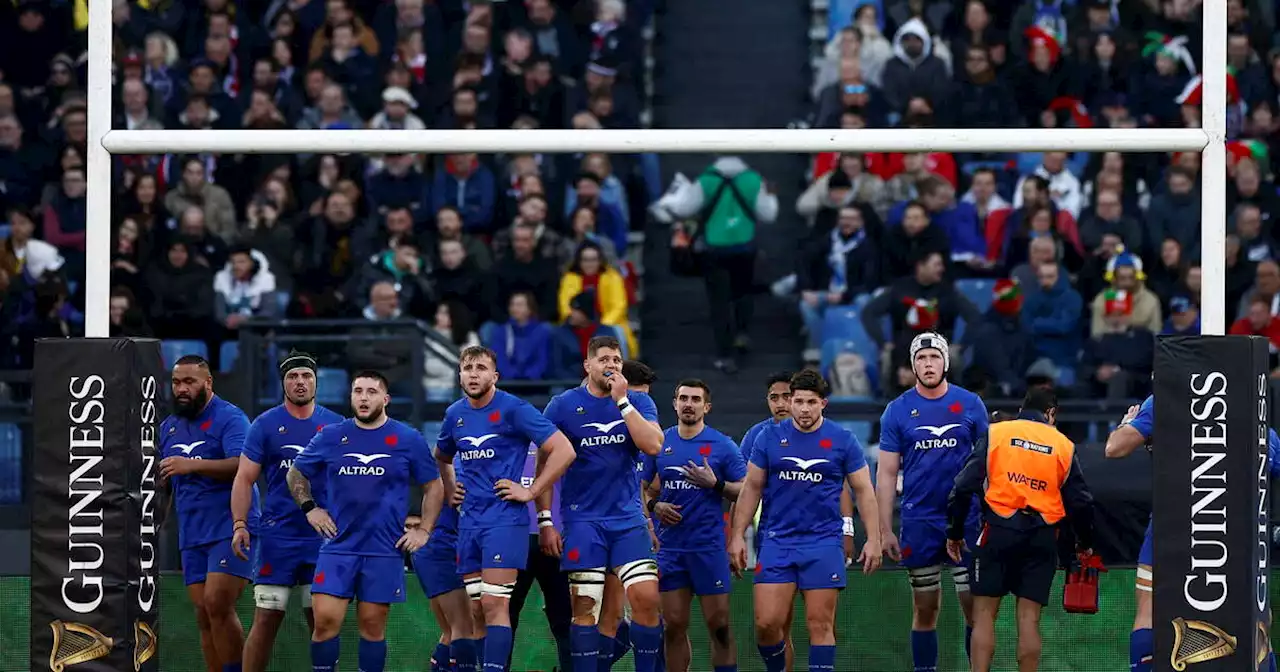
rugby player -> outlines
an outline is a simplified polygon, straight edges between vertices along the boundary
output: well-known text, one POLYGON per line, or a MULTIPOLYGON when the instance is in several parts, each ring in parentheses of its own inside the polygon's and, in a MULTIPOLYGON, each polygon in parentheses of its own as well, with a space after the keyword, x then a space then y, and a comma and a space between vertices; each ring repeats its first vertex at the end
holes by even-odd
MULTIPOLYGON (((972 627, 972 605, 967 558, 954 564, 946 553, 946 510, 948 497, 975 444, 988 436, 989 418, 985 405, 977 395, 945 380, 949 370, 949 345, 943 336, 928 331, 913 338, 908 354, 917 383, 888 405, 881 416, 881 438, 876 483, 885 554, 906 567, 913 594, 911 648, 915 672, 936 672, 938 661, 937 619, 941 601, 941 588, 943 567, 948 565, 966 623, 965 648, 969 650, 972 627), (893 532, 893 514, 900 471, 902 476, 901 539, 893 532)), ((979 521, 976 507, 971 511, 966 538, 975 545, 979 521)))
POLYGON ((358 669, 364 672, 383 672, 386 659, 385 627, 391 604, 405 601, 404 552, 415 553, 427 542, 442 508, 444 490, 428 446, 419 431, 388 417, 385 410, 390 401, 387 379, 376 371, 361 371, 352 378, 350 401, 356 417, 323 428, 296 458, 286 477, 292 494, 314 529, 327 539, 318 556, 312 590, 315 623, 311 646, 313 672, 331 672, 337 668, 340 652, 339 632, 351 600, 357 599, 356 613, 359 623, 358 669), (413 484, 422 485, 421 525, 406 531, 408 491, 413 484), (309 482, 325 475, 327 509, 318 507, 309 482))
POLYGON ((234 479, 250 424, 244 412, 214 394, 209 362, 197 355, 186 355, 177 360, 171 374, 174 412, 160 424, 160 479, 171 489, 178 516, 182 569, 189 597, 195 612, 202 650, 208 669, 238 672, 242 669, 243 630, 234 606, 253 574, 253 560, 235 554, 231 542, 236 527, 256 530, 260 519, 257 486, 251 489, 249 507, 235 523, 228 514, 234 479))
POLYGON ((711 391, 705 381, 688 379, 678 382, 672 401, 678 416, 678 425, 665 431, 663 451, 657 456, 645 456, 644 481, 661 494, 648 505, 660 524, 658 562, 667 669, 676 672, 688 672, 692 656, 687 636, 693 595, 697 594, 711 641, 711 660, 715 672, 737 672, 736 649, 730 625, 730 597, 732 578, 724 533, 721 499, 736 500, 747 470, 736 443, 704 422, 711 408, 711 391))
MULTIPOLYGON (((457 569, 458 507, 461 502, 460 486, 455 486, 454 496, 443 505, 435 526, 425 545, 411 556, 412 567, 422 589, 429 600, 433 614, 441 633, 430 660, 431 672, 454 672, 456 659, 452 651, 455 642, 463 642, 462 646, 470 649, 469 660, 476 659, 475 640, 479 638, 474 630, 470 601, 466 593, 463 580, 457 569)), ((410 516, 406 523, 406 530, 420 526, 421 516, 410 516)))
POLYGON ((824 422, 823 412, 827 404, 828 388, 820 374, 810 369, 795 374, 791 381, 791 417, 774 427, 766 427, 756 439, 732 528, 728 550, 735 569, 741 571, 746 565, 747 555, 744 536, 757 505, 762 503, 767 526, 754 583, 755 630, 758 648, 768 672, 781 672, 785 666, 784 625, 798 589, 803 595, 811 645, 809 655, 809 670, 835 671, 836 645, 834 623, 838 594, 846 583, 840 498, 845 483, 851 486, 868 539, 858 558, 865 574, 875 571, 882 563, 881 531, 875 496, 863 450, 855 435, 835 423, 824 422))
MULTIPOLYGON (((322 539, 311 526, 294 501, 286 483, 286 475, 295 458, 323 426, 343 421, 342 416, 316 404, 316 361, 310 354, 294 351, 278 366, 284 392, 284 403, 262 413, 251 425, 240 456, 231 496, 231 511, 234 529, 232 549, 240 559, 249 560, 251 549, 257 561, 254 576, 255 613, 244 649, 244 667, 247 672, 265 672, 278 632, 283 622, 293 586, 300 587, 300 599, 310 631, 314 625, 310 587, 322 539), (254 487, 265 472, 266 489, 258 539, 251 543, 247 521, 254 487)), ((313 494, 319 502, 323 502, 323 477, 312 484, 313 494)))
MULTIPOLYGON (((526 534, 530 521, 527 504, 545 491, 549 492, 574 460, 574 451, 568 440, 551 422, 528 403, 497 388, 496 353, 482 346, 469 346, 460 353, 460 382, 466 396, 447 408, 436 446, 436 458, 447 489, 452 490, 455 456, 460 460, 457 478, 462 481, 467 494, 459 513, 458 572, 463 575, 468 597, 481 603, 486 633, 482 670, 497 672, 506 671, 513 641, 508 605, 520 571, 526 568, 529 546, 526 534), (520 484, 529 443, 537 444, 547 456, 529 488, 520 484)), ((472 663, 458 658, 460 668, 472 663)))
POLYGON ((606 572, 612 571, 619 577, 632 610, 630 638, 635 651, 636 672, 653 672, 657 666, 662 637, 658 603, 657 568, 641 501, 635 466, 640 454, 656 455, 661 449, 663 436, 653 400, 642 394, 628 395, 628 382, 622 374, 621 346, 615 337, 595 337, 588 343, 586 360, 587 384, 555 396, 544 413, 571 441, 578 457, 566 472, 561 493, 565 551, 561 566, 569 575, 574 617, 571 633, 574 672, 599 672, 599 652, 605 643, 597 627, 603 599, 606 572))

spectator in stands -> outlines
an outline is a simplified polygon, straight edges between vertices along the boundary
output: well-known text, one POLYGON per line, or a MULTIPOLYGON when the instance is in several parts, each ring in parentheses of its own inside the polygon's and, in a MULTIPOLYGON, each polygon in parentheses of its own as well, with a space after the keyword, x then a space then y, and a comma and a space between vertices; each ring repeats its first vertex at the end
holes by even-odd
POLYGON ((1025 328, 1021 315, 1025 299, 1022 289, 1015 280, 999 279, 993 287, 993 302, 981 321, 965 327, 971 331, 967 340, 974 344, 972 350, 973 356, 969 366, 987 372, 991 381, 998 386, 1003 397, 1016 397, 1023 387, 1026 370, 1033 360, 1034 348, 1031 335, 1025 328))
POLYGON ((216 269, 221 268, 227 258, 227 245, 223 240, 209 232, 206 228, 203 211, 196 207, 191 207, 182 213, 178 223, 177 237, 191 246, 192 261, 209 269, 211 273, 216 269))
POLYGON ((29 205, 37 193, 39 186, 39 176, 43 174, 47 162, 43 148, 24 141, 24 132, 23 125, 13 113, 0 116, 0 183, 4 188, 0 190, 0 206, 7 208, 16 205, 29 205))
POLYGON ((1146 285, 1161 299, 1162 306, 1167 307, 1171 299, 1183 292, 1182 284, 1188 265, 1184 260, 1180 244, 1174 238, 1168 238, 1161 244, 1158 262, 1152 270, 1147 275, 1146 285))
POLYGON ((974 171, 971 177, 970 188, 960 199, 964 202, 973 205, 976 211, 985 232, 987 218, 992 212, 1009 209, 1011 205, 997 192, 997 177, 993 168, 983 167, 974 171))
POLYGON ((601 236, 610 239, 617 254, 617 250, 625 253, 628 243, 628 224, 619 203, 609 203, 603 196, 603 183, 595 173, 585 171, 578 174, 574 181, 572 193, 567 197, 567 205, 570 201, 576 208, 588 208, 594 213, 596 223, 595 228, 601 236))
POLYGON ((383 105, 382 110, 371 119, 368 126, 370 129, 387 130, 425 130, 427 126, 422 119, 411 111, 419 109, 419 103, 409 91, 397 86, 390 86, 382 90, 381 98, 383 105))
POLYGON ((570 299, 568 316, 555 333, 555 350, 553 361, 561 361, 564 370, 557 372, 556 378, 578 378, 582 373, 582 362, 587 356, 587 347, 590 340, 596 336, 616 336, 617 332, 612 328, 600 322, 595 290, 587 290, 570 299))
POLYGON ((914 17, 902 24, 894 36, 893 45, 894 57, 884 66, 883 83, 885 99, 890 111, 901 115, 906 113, 907 103, 913 97, 922 97, 929 101, 943 102, 950 99, 952 92, 949 69, 946 63, 934 53, 935 43, 924 21, 914 17))
POLYGON ((445 158, 443 170, 437 172, 432 190, 432 209, 435 213, 447 205, 456 208, 462 215, 464 230, 469 233, 490 233, 496 197, 494 175, 479 159, 475 153, 451 154, 445 158))
POLYGON ((61 189, 44 210, 43 227, 45 240, 56 247, 69 261, 69 277, 80 281, 84 276, 84 259, 87 219, 87 189, 86 174, 83 168, 72 168, 63 172, 61 179, 61 189))
POLYGON ((1280 198, 1277 193, 1274 183, 1263 174, 1258 162, 1249 157, 1236 161, 1232 182, 1228 183, 1228 208, 1230 212, 1243 203, 1249 203, 1258 206, 1259 210, 1266 215, 1266 219, 1270 219, 1271 213, 1280 212, 1280 198))
MULTIPOLYGON (((613 172, 613 165, 608 155, 600 153, 590 153, 583 157, 580 164, 581 174, 590 174, 596 176, 599 188, 598 199, 600 203, 616 210, 621 219, 621 229, 625 231, 630 229, 630 210, 625 189, 621 181, 613 172)), ((590 203, 578 203, 579 188, 567 186, 565 192, 565 206, 564 211, 567 216, 571 215, 582 206, 590 206, 590 203)), ((610 235, 611 239, 616 237, 610 235)))
POLYGON ((211 269, 195 261, 195 255, 190 244, 181 240, 175 240, 165 249, 165 256, 150 267, 147 274, 147 285, 153 298, 148 317, 159 337, 181 339, 205 339, 214 331, 214 294, 211 269))
MULTIPOLYGON (((857 295, 874 291, 880 284, 880 256, 878 247, 866 230, 861 210, 850 204, 839 209, 839 222, 827 238, 813 238, 804 252, 797 270, 797 288, 800 293, 800 310, 808 336, 808 348, 814 351, 822 347, 822 316, 829 306, 850 304, 857 295)), ((805 356, 811 362, 816 358, 811 354, 805 356)))
POLYGON ((271 318, 277 315, 276 287, 275 278, 271 271, 268 259, 260 252, 244 245, 238 245, 230 250, 226 265, 213 276, 214 305, 214 318, 228 331, 227 338, 234 338, 241 325, 250 318, 271 318))
POLYGON ((1146 240, 1159 241, 1172 237, 1181 244, 1184 255, 1188 258, 1200 258, 1200 197, 1193 173, 1183 167, 1175 165, 1169 168, 1165 176, 1166 189, 1152 197, 1146 216, 1146 240))
POLYGON ((327 129, 351 129, 363 127, 363 122, 359 116, 347 103, 347 97, 342 87, 326 79, 316 104, 304 110, 297 126, 300 130, 327 129))
POLYGON ((436 243, 448 240, 460 242, 468 258, 477 269, 486 271, 494 264, 489 246, 485 245, 483 240, 464 231, 462 216, 458 209, 451 206, 445 206, 438 211, 435 216, 436 234, 436 243))
POLYGON ((182 161, 182 177, 180 183, 165 195, 164 204, 169 213, 182 213, 192 207, 201 209, 206 228, 226 242, 232 242, 238 234, 238 230, 235 206, 228 192, 223 188, 209 181, 205 161, 198 157, 190 157, 182 161))
POLYGON ((151 242, 142 238, 139 226, 134 218, 126 217, 120 223, 115 232, 115 245, 112 256, 111 277, 111 286, 128 288, 135 297, 142 288, 141 268, 150 260, 153 253, 151 242))
POLYGON ((619 266, 622 260, 612 240, 597 234, 597 211, 582 205, 570 214, 570 235, 562 240, 562 247, 561 258, 572 258, 577 249, 585 242, 589 241, 600 246, 604 252, 606 258, 612 265, 619 266))
POLYGON ((883 236, 883 264, 882 268, 883 282, 890 283, 912 273, 920 260, 932 254, 937 254, 949 259, 951 246, 946 233, 942 228, 933 224, 924 205, 918 202, 910 202, 903 208, 901 225, 887 228, 883 236))
POLYGON ((1228 332, 1232 335, 1244 335, 1261 336, 1268 339, 1271 356, 1271 368, 1276 368, 1277 353, 1280 349, 1280 317, 1271 313, 1272 303, 1271 299, 1263 295, 1255 295, 1250 297, 1247 313, 1232 324, 1228 332))
POLYGON ((410 394, 413 386, 419 378, 413 372, 411 349, 417 346, 410 334, 417 333, 376 324, 403 318, 395 286, 389 282, 380 282, 370 288, 366 306, 361 314, 370 326, 353 328, 347 343, 344 360, 350 368, 356 370, 371 368, 384 373, 396 394, 410 394))
POLYGON ((1040 265, 1048 263, 1058 265, 1059 248, 1053 236, 1039 236, 1031 239, 1028 248, 1027 260, 1019 264, 1012 269, 1010 276, 1020 287, 1033 288, 1038 284, 1038 269, 1040 265))
POLYGON ((355 229, 356 225, 355 206, 347 195, 339 191, 333 191, 323 198, 322 214, 299 226, 298 231, 303 250, 303 276, 298 284, 300 297, 306 307, 305 314, 318 317, 323 316, 332 317, 342 313, 346 294, 344 290, 362 261, 354 256, 356 242, 355 229))
POLYGON ((887 179, 885 183, 886 197, 895 204, 919 198, 918 183, 934 174, 927 168, 927 154, 921 153, 908 153, 903 156, 903 167, 901 171, 887 179))
POLYGON ((459 354, 464 348, 481 344, 473 325, 473 318, 469 309, 464 305, 455 301, 442 301, 437 310, 431 327, 432 335, 426 339, 426 368, 423 383, 428 395, 437 400, 446 399, 453 395, 458 386, 458 374, 459 354))
POLYGON ((1036 267, 1036 281, 1028 292, 1022 309, 1021 316, 1025 331, 1031 336, 1035 360, 1045 360, 1056 373, 1058 380, 1064 380, 1064 375, 1073 380, 1080 350, 1081 322, 1083 315, 1083 302, 1079 293, 1072 288, 1068 278, 1057 262, 1042 263, 1036 267))
POLYGON ((527 23, 525 27, 533 36, 539 53, 554 59, 558 70, 572 76, 580 76, 585 59, 585 53, 567 16, 550 0, 531 0, 527 5, 527 23))
POLYGON ((518 224, 510 228, 510 253, 496 263, 494 267, 494 288, 495 302, 490 314, 500 315, 517 293, 526 293, 534 300, 529 304, 534 306, 540 320, 559 320, 557 294, 559 286, 559 276, 556 266, 547 259, 537 256, 536 228, 526 224, 518 224))
POLYGON ((437 249, 440 262, 432 271, 431 278, 437 300, 441 302, 454 302, 456 307, 465 307, 469 313, 466 321, 480 323, 489 319, 490 279, 488 275, 480 271, 466 255, 465 249, 458 240, 440 240, 437 249))
POLYGON ((1023 254, 1034 227, 1033 216, 1047 208, 1050 216, 1049 226, 1041 230, 1051 230, 1063 249, 1063 261, 1067 264, 1068 244, 1073 248, 1077 258, 1085 253, 1079 241, 1079 234, 1075 219, 1070 213, 1057 208, 1051 199, 1049 181, 1037 175, 1032 175, 1021 180, 1018 190, 1019 199, 1014 200, 1020 204, 1013 209, 996 211, 990 214, 986 222, 986 233, 988 256, 1000 270, 1017 265, 1016 257, 1011 264, 1010 257, 1023 254))
POLYGON ((1150 334, 1159 333, 1163 325, 1160 300, 1145 284, 1142 259, 1127 251, 1121 251, 1108 262, 1106 278, 1111 285, 1095 297, 1091 305, 1092 321, 1090 332, 1095 340, 1122 327, 1131 327, 1144 330, 1150 334))
MULTIPOLYGON (((918 333, 925 331, 936 331, 950 340, 957 319, 962 318, 969 324, 977 324, 982 317, 975 306, 944 279, 946 268, 943 253, 936 251, 921 251, 914 265, 914 274, 893 280, 865 306, 861 314, 862 324, 868 335, 879 346, 881 353, 881 371, 890 372, 900 380, 901 368, 909 372, 909 344, 918 333), (882 317, 890 317, 890 333, 886 335, 883 328, 882 317)), ((960 347, 953 342, 952 361, 959 361, 960 347)))
MULTIPOLYGON (((1050 198, 1055 207, 1070 214, 1073 219, 1078 219, 1085 204, 1080 180, 1067 169, 1067 152, 1044 152, 1041 163, 1032 174, 1046 180, 1050 198)), ((1025 197, 1023 186, 1030 176, 1023 176, 1015 189, 1014 208, 1022 207, 1025 197)))
MULTIPOLYGON (((986 257, 985 242, 974 205, 963 202, 956 202, 954 189, 947 181, 936 175, 931 175, 917 182, 918 203, 925 208, 931 225, 943 229, 950 245, 949 259, 952 264, 961 265, 972 271, 982 271, 990 265, 986 257)), ((890 211, 888 221, 889 226, 900 226, 903 212, 910 203, 900 203, 890 211)))
POLYGON ((1247 260, 1255 263, 1265 260, 1273 260, 1278 258, 1275 240, 1271 234, 1269 220, 1265 229, 1261 210, 1256 204, 1249 202, 1241 202, 1235 209, 1228 223, 1228 230, 1233 232, 1239 237, 1241 250, 1247 260))
MULTIPOLYGON (((1238 237, 1228 234, 1226 238, 1225 250, 1226 258, 1226 304, 1229 319, 1239 316, 1239 308, 1242 300, 1253 286, 1256 274, 1255 265, 1243 257, 1238 237)), ((1186 287, 1185 277, 1189 277, 1192 268, 1188 267, 1188 276, 1184 277, 1183 287, 1186 287)), ((1198 290, 1191 295, 1198 300, 1199 295, 1198 290)), ((1195 270, 1199 271, 1197 263, 1195 270)))
POLYGON ((417 169, 415 156, 410 154, 390 154, 385 156, 382 170, 369 177, 366 192, 371 211, 378 216, 385 216, 390 209, 407 208, 412 214, 414 227, 423 227, 432 217, 431 182, 417 169))
MULTIPOLYGON (((547 199, 540 194, 528 194, 521 199, 515 224, 523 224, 532 228, 535 233, 535 253, 538 258, 551 261, 556 267, 567 266, 572 260, 572 252, 566 256, 563 241, 563 237, 549 226, 548 217, 549 211, 547 199)), ((500 231, 494 236, 493 243, 494 257, 501 259, 510 253, 513 227, 509 227, 500 231)))
POLYGON ((411 235, 403 235, 394 239, 389 248, 372 256, 359 271, 359 282, 355 297, 369 296, 373 285, 383 282, 390 282, 397 288, 398 306, 409 316, 419 319, 430 319, 436 312, 436 296, 428 273, 430 266, 423 257, 421 248, 416 238, 411 235))
POLYGON ((578 249, 573 263, 561 277, 558 293, 558 303, 562 318, 568 318, 571 311, 573 298, 591 289, 597 301, 597 312, 601 324, 618 328, 622 333, 630 358, 638 357, 638 343, 630 326, 628 314, 629 309, 624 280, 620 273, 609 265, 601 247, 588 241, 578 249))
POLYGON ((838 66, 838 80, 827 87, 820 93, 815 119, 815 125, 821 128, 833 128, 842 126, 841 117, 843 112, 850 109, 860 111, 869 124, 877 126, 885 125, 889 111, 888 105, 881 90, 865 81, 860 60, 856 57, 850 56, 841 59, 838 66))
POLYGON ((34 216, 28 208, 15 204, 7 209, 5 217, 10 226, 8 236, 0 245, 0 270, 4 271, 11 279, 24 275, 34 281, 44 276, 46 272, 62 270, 64 263, 64 257, 55 246, 35 237, 36 225, 34 216))
POLYGON ((1280 264, 1273 260, 1261 261, 1255 265, 1255 278, 1252 286, 1246 290, 1238 309, 1237 316, 1242 318, 1247 316, 1252 302, 1259 300, 1267 300, 1272 315, 1280 315, 1280 264))
POLYGON ((1198 336, 1201 332, 1201 325, 1199 308, 1189 296, 1179 295, 1172 298, 1170 302, 1169 316, 1160 335, 1173 335, 1198 336))
POLYGON ((246 219, 241 231, 240 239, 266 257, 280 290, 290 290, 293 286, 291 268, 296 249, 294 229, 287 221, 281 222, 282 203, 270 196, 258 196, 246 207, 246 219))
POLYGON ((151 329, 146 323, 145 315, 138 306, 134 294, 128 289, 124 287, 114 287, 111 292, 109 301, 110 337, 126 337, 149 338, 153 336, 151 329))
POLYGON ((1144 238, 1142 225, 1135 219, 1126 214, 1120 192, 1108 189, 1098 192, 1092 213, 1088 211, 1081 219, 1079 225, 1080 240, 1085 249, 1096 249, 1101 243, 1103 233, 1113 233, 1119 236, 1126 248, 1140 252, 1146 248, 1147 243, 1144 238))
POLYGON ((957 88, 955 99, 958 105, 952 113, 957 126, 963 128, 1016 128, 1023 125, 1013 94, 1004 81, 998 76, 987 47, 982 44, 973 44, 960 53, 965 56, 964 70, 956 69, 957 88))
POLYGON ((1087 341, 1082 361, 1084 385, 1088 396, 1104 396, 1111 399, 1141 398, 1149 394, 1154 348, 1154 331, 1135 318, 1135 301, 1141 294, 1117 286, 1103 292, 1095 303, 1094 326, 1092 338, 1087 341))
POLYGON ((533 295, 527 292, 517 292, 511 295, 507 311, 508 321, 494 325, 492 340, 488 345, 498 354, 497 369, 503 378, 509 380, 541 380, 547 378, 551 370, 552 329, 539 319, 537 302, 533 295))

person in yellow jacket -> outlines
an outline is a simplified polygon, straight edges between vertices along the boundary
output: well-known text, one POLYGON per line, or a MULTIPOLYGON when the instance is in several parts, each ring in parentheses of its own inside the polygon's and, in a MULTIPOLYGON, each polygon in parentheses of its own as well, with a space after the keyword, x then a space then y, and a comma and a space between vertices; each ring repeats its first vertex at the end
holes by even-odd
POLYGON ((597 244, 588 240, 580 246, 569 269, 561 278, 558 296, 559 314, 562 321, 568 317, 571 311, 570 304, 574 298, 585 291, 594 290, 600 322, 605 325, 617 327, 622 331, 627 349, 625 356, 633 359, 638 356, 638 342, 630 326, 628 314, 629 307, 624 280, 621 274, 609 265, 602 248, 597 244))
POLYGON ((1010 592, 1015 596, 1018 628, 1018 663, 1020 672, 1033 672, 1038 668, 1041 646, 1039 623, 1058 566, 1057 535, 1059 526, 1069 519, 1082 554, 1092 554, 1092 498, 1076 457, 1074 444, 1054 427, 1057 409, 1056 392, 1039 386, 1028 391, 1016 419, 991 425, 986 439, 977 442, 948 499, 947 553, 959 563, 964 547, 964 526, 974 497, 982 498, 983 527, 972 555, 971 590, 974 597, 971 666, 972 672, 989 672, 995 649, 995 620, 1002 597, 1010 592))

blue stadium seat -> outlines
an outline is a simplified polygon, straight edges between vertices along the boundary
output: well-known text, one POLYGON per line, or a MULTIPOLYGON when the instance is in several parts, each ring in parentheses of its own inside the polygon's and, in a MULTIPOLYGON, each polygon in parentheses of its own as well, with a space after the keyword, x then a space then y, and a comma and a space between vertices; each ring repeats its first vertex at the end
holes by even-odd
POLYGON ((0 424, 0 504, 18 504, 22 501, 23 481, 23 459, 22 434, 18 425, 8 423, 0 424))
POLYGON ((500 327, 498 323, 491 321, 487 321, 481 325, 478 331, 478 335, 481 341, 485 346, 492 347, 495 330, 500 327))
POLYGON ((992 279, 964 279, 956 281, 955 286, 958 292, 975 305, 981 313, 986 313, 994 301, 993 293, 996 281, 992 279))
POLYGON ((350 386, 346 370, 331 368, 319 368, 317 372, 317 400, 321 405, 332 406, 338 406, 346 403, 350 386))
POLYGON ((878 350, 873 342, 868 339, 863 340, 853 339, 834 339, 824 342, 820 362, 820 370, 824 376, 830 376, 831 368, 838 355, 847 352, 852 352, 861 355, 866 365, 866 371, 871 383, 873 392, 878 390, 879 384, 879 357, 878 350))
POLYGON ((824 316, 822 336, 823 340, 865 339, 866 335, 860 320, 860 308, 848 306, 832 306, 825 311, 824 316))
POLYGON ((228 373, 232 371, 238 360, 239 354, 238 341, 230 340, 222 343, 219 349, 219 373, 228 373))
POLYGON ((442 425, 440 422, 425 422, 421 428, 421 432, 429 445, 434 447, 442 425))
POLYGON ((162 354, 166 368, 172 368, 178 359, 186 355, 198 355, 207 359, 209 355, 206 343, 202 341, 192 340, 166 340, 161 342, 162 354))

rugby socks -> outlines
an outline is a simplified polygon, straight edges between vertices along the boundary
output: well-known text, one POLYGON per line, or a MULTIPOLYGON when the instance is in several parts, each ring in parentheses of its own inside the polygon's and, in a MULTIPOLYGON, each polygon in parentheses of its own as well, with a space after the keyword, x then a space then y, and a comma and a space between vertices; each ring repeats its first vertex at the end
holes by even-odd
POLYGON ((358 660, 359 672, 384 672, 387 655, 387 645, 385 640, 373 641, 361 638, 358 645, 358 660))
POLYGON ((811 645, 809 655, 809 672, 835 671, 836 646, 832 645, 811 645))
MULTIPOLYGON (((598 651, 601 638, 596 626, 585 626, 574 624, 570 626, 570 646, 573 664, 572 672, 599 672, 600 663, 598 651)), ((463 672, 460 667, 459 672, 463 672)))
POLYGON ((453 639, 451 647, 451 656, 454 661, 457 672, 478 672, 476 640, 470 639, 453 639))
POLYGON ((453 667, 451 663, 450 647, 442 643, 437 643, 436 647, 431 659, 431 672, 453 672, 453 667))
POLYGON ((1268 654, 1266 663, 1263 667, 1264 672, 1277 672, 1277 660, 1274 650, 1268 654))
MULTIPOLYGON (((481 637, 474 640, 475 646, 475 670, 482 670, 485 657, 486 645, 486 637, 481 637)), ((486 636, 487 634, 487 626, 486 628, 486 636)))
POLYGON ((511 657, 513 642, 513 632, 510 626, 488 625, 484 641, 484 663, 480 669, 490 672, 506 672, 506 663, 511 657))
POLYGON ((1154 645, 1153 632, 1149 627, 1131 631, 1130 640, 1130 672, 1152 672, 1152 663, 1154 656, 1154 645))
POLYGON ((658 659, 663 637, 663 629, 661 625, 654 627, 644 626, 633 622, 630 626, 630 634, 634 652, 635 672, 656 672, 658 668, 658 659))
MULTIPOLYGON (((611 650, 609 662, 610 667, 624 657, 631 647, 630 621, 623 619, 619 622, 617 631, 612 642, 607 643, 611 650)), ((605 650, 602 643, 602 652, 605 650)))
POLYGON ((336 636, 330 639, 320 642, 312 642, 310 646, 313 672, 335 672, 340 652, 340 638, 336 636))
MULTIPOLYGON (((938 659, 938 640, 936 631, 920 631, 912 630, 910 640, 914 668, 914 672, 936 672, 938 659)), ((966 646, 969 640, 966 636, 966 646)))
MULTIPOLYGON (((973 629, 972 625, 966 625, 965 632, 965 642, 966 660, 971 660, 971 644, 973 629)), ((935 650, 936 648, 936 641, 935 643, 935 650)))
POLYGON ((242 665, 240 662, 224 664, 222 668, 223 672, 242 672, 242 665))
MULTIPOLYGON (((758 645, 758 650, 765 665, 766 672, 785 672, 786 667, 785 646, 785 641, 772 645, 766 646, 762 645, 758 645)), ((812 648, 811 650, 811 661, 812 659, 812 648)))
POLYGON ((613 665, 620 656, 615 659, 617 639, 598 632, 597 656, 598 666, 596 669, 600 672, 611 672, 613 665))

